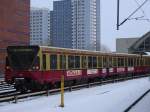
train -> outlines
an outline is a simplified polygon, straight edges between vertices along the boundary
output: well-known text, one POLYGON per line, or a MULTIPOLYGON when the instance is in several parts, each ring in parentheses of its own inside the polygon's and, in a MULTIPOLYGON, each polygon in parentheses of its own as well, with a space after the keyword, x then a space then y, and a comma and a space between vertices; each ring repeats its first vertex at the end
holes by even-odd
POLYGON ((79 50, 75 49, 63 48, 52 47, 42 46, 32 45, 34 46, 8 46, 7 49, 6 63, 5 72, 5 81, 10 84, 14 84, 17 90, 26 91, 30 90, 34 91, 35 90, 39 90, 55 88, 60 86, 61 77, 63 74, 65 81, 65 85, 68 86, 77 84, 82 83, 86 83, 92 82, 96 80, 104 80, 108 78, 126 77, 130 75, 137 75, 146 74, 150 73, 150 56, 146 55, 133 54, 121 53, 105 53, 98 51, 79 50))

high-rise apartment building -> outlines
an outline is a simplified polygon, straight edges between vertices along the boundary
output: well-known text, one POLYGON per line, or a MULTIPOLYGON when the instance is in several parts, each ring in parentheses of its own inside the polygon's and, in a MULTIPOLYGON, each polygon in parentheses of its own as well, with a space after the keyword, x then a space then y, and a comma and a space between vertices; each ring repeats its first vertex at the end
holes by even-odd
POLYGON ((29 43, 29 39, 30 21, 29 22, 30 14, 30 0, 0 0, 0 74, 4 72, 5 61, 6 53, 6 47, 12 45, 28 45, 29 43))
POLYGON ((96 50, 100 50, 100 0, 63 0, 61 1, 55 1, 54 4, 54 9, 51 14, 51 23, 52 23, 51 27, 52 41, 53 44, 52 45, 59 47, 66 47, 66 46, 69 42, 70 44, 69 48, 79 49, 96 50), (65 40, 69 39, 68 40, 68 41, 65 40))
POLYGON ((49 45, 50 43, 50 13, 49 9, 41 8, 31 8, 30 19, 30 45, 49 45))
POLYGON ((62 1, 54 1, 53 6, 53 11, 50 12, 50 24, 51 22, 50 27, 50 31, 51 29, 50 34, 51 38, 52 46, 68 48, 72 48, 72 13, 71 0, 64 0, 62 1))
POLYGON ((72 28, 73 44, 73 48, 78 49, 98 50, 100 50, 100 17, 100 0, 72 0, 72 4, 73 16, 72 22, 73 30, 72 28))

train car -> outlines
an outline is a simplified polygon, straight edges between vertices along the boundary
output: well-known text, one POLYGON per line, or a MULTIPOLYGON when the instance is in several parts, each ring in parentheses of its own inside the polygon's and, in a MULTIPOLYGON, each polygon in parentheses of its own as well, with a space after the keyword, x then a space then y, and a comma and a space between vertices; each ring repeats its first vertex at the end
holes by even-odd
POLYGON ((145 74, 149 73, 150 69, 150 57, 141 55, 131 54, 104 53, 96 51, 78 50, 62 48, 51 47, 41 46, 8 46, 7 51, 6 63, 5 74, 5 81, 8 83, 12 84, 14 83, 17 90, 22 90, 24 91, 29 90, 46 89, 50 88, 57 87, 60 85, 61 75, 64 75, 65 79, 65 84, 68 85, 72 85, 78 83, 89 82, 95 80, 103 79, 108 78, 114 78, 120 76, 136 75, 145 74))

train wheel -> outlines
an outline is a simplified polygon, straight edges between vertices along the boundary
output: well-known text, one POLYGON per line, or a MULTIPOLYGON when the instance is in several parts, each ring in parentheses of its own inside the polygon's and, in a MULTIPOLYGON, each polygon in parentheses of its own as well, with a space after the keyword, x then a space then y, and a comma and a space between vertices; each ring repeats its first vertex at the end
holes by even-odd
POLYGON ((52 89, 52 84, 48 83, 47 83, 43 85, 42 90, 48 90, 52 89))
POLYGON ((24 85, 21 89, 21 93, 27 93, 28 90, 24 85))

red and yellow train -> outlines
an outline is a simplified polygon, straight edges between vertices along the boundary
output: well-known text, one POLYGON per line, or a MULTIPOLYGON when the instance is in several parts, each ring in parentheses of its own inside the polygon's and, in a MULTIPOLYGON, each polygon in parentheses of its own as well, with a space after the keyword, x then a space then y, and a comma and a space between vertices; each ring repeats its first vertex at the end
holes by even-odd
POLYGON ((61 78, 61 75, 64 75, 66 84, 70 85, 71 84, 82 83, 86 81, 87 82, 95 80, 109 78, 107 77, 112 78, 123 76, 125 77, 129 75, 137 75, 146 74, 150 72, 150 56, 131 54, 106 53, 99 52, 95 51, 77 50, 72 49, 60 48, 40 46, 9 46, 7 49, 6 65, 5 74, 5 81, 10 84, 15 83, 15 86, 17 90, 33 90, 45 88, 51 88, 59 86, 61 78))

